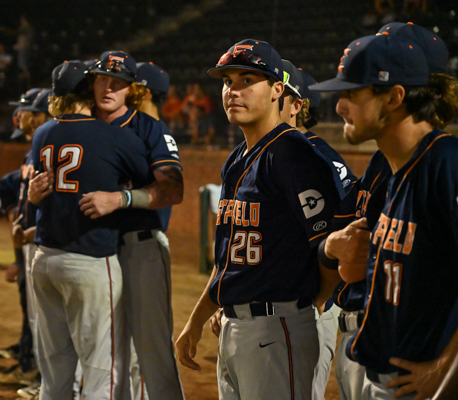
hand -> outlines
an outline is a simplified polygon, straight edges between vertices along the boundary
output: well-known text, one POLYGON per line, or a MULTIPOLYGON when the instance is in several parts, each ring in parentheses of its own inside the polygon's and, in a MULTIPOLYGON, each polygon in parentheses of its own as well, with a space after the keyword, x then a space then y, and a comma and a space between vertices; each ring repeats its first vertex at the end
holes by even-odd
POLYGON ((192 360, 195 358, 197 352, 196 347, 201 338, 202 334, 203 326, 192 326, 189 321, 177 340, 175 344, 176 349, 179 361, 185 366, 195 370, 201 370, 201 366, 192 360))
POLYGON ((22 246, 26 243, 23 229, 21 225, 19 224, 14 224, 13 222, 12 230, 13 244, 15 248, 22 248, 22 246))
POLYGON ((414 400, 423 400, 432 397, 440 385, 447 371, 447 367, 444 372, 440 367, 439 369, 440 364, 439 360, 417 363, 397 358, 391 358, 389 363, 406 370, 411 371, 411 375, 400 376, 388 382, 386 386, 388 388, 394 388, 398 386, 402 386, 394 393, 394 398, 398 398, 413 392, 418 392, 414 400))
POLYGON ((44 172, 39 174, 38 171, 34 171, 32 176, 29 182, 28 197, 28 201, 36 205, 39 205, 41 201, 53 191, 54 176, 52 172, 44 172))
POLYGON ((367 229, 367 218, 362 218, 351 223, 345 229, 334 232, 327 238, 325 248, 326 255, 331 259, 339 259, 339 272, 343 280, 348 283, 358 282, 366 278, 367 261, 370 241, 370 233, 367 229))
POLYGON ((92 192, 87 194, 83 194, 83 196, 79 202, 80 210, 84 212, 84 215, 88 216, 92 219, 95 219, 105 215, 109 214, 118 209, 122 208, 122 197, 121 192, 104 192, 98 191, 96 192, 92 192))
POLYGON ((14 282, 17 280, 17 276, 19 272, 20 269, 14 265, 9 265, 5 271, 5 280, 8 282, 14 282))
POLYGON ((221 329, 221 321, 223 309, 219 308, 212 316, 210 319, 210 325, 212 333, 216 336, 219 337, 221 329))
POLYGON ((24 237, 24 242, 27 243, 33 243, 36 229, 36 226, 26 229, 23 233, 24 237))

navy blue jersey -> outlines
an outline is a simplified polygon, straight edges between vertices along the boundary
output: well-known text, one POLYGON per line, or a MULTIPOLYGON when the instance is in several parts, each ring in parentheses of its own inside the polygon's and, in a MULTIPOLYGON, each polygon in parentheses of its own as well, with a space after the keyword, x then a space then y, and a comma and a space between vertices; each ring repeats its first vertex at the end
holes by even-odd
MULTIPOLYGON (((111 125, 131 128, 140 138, 146 145, 148 157, 148 162, 152 171, 163 166, 174 166, 182 169, 178 153, 178 148, 174 139, 165 124, 142 112, 130 108, 124 115, 114 120, 111 125)), ((120 228, 122 232, 126 232, 150 229, 159 229, 165 232, 168 226, 171 213, 171 207, 165 207, 157 210, 133 209, 122 210, 119 214, 120 228)), ((133 188, 136 189, 143 187, 134 184, 133 188)))
POLYGON ((18 200, 18 194, 20 189, 21 175, 21 169, 9 173, 4 176, 0 179, 0 193, 1 207, 5 215, 12 208, 16 207, 18 200))
POLYGON ((117 250, 118 231, 104 227, 107 219, 119 217, 115 214, 93 220, 83 214, 78 204, 82 194, 99 190, 111 192, 121 190, 125 181, 133 178, 140 186, 147 181, 148 171, 145 146, 131 130, 113 127, 85 115, 71 114, 49 121, 37 129, 32 145, 35 170, 41 171, 52 169, 55 176, 54 191, 41 202, 37 216, 37 227, 35 242, 40 245, 95 257, 103 257, 115 254, 117 250))
MULTIPOLYGON (((337 208, 336 213, 331 223, 330 231, 332 232, 343 229, 355 220, 366 217, 368 221, 368 229, 372 231, 385 204, 387 184, 388 180, 392 175, 391 169, 384 155, 378 150, 371 159, 363 177, 358 180, 351 188, 337 208)), ((366 293, 366 282, 362 281, 357 283, 349 284, 342 282, 336 289, 333 295, 334 301, 338 306, 347 311, 355 311, 364 309, 364 301, 366 293)))
POLYGON ((325 140, 321 138, 311 131, 307 131, 305 135, 316 148, 320 150, 323 155, 331 161, 337 170, 339 176, 343 186, 345 193, 348 193, 352 186, 358 179, 352 172, 338 152, 333 149, 325 140))
POLYGON ((229 156, 222 170, 222 190, 217 217, 215 260, 218 273, 210 288, 211 300, 222 305, 248 303, 255 301, 265 301, 282 302, 315 297, 319 290, 319 269, 316 249, 320 238, 327 233, 327 224, 343 194, 342 186, 334 166, 318 152, 300 132, 283 123, 266 135, 246 154, 246 142, 241 143, 229 156))
POLYGON ((380 373, 389 373, 397 370, 388 361, 391 356, 417 362, 428 361, 433 359, 452 310, 458 297, 458 270, 457 266, 458 242, 458 164, 455 159, 458 152, 458 139, 442 131, 435 129, 422 140, 411 160, 391 177, 388 183, 386 202, 376 226, 372 232, 367 272, 366 315, 359 332, 351 339, 347 348, 347 356, 380 373))

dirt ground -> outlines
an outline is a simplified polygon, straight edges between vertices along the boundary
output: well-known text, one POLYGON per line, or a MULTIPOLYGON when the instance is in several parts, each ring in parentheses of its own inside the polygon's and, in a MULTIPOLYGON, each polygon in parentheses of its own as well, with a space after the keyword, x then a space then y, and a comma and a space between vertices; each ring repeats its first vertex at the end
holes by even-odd
MULTIPOLYGON (((184 168, 185 186, 185 198, 182 204, 174 207, 170 224, 167 234, 170 240, 172 257, 172 299, 174 312, 175 338, 179 335, 186 322, 208 279, 207 275, 199 273, 199 187, 208 183, 220 183, 220 169, 229 152, 225 151, 208 152, 203 150, 184 149, 180 153, 184 168)), ((214 400, 218 399, 216 381, 216 363, 217 339, 207 326, 204 330, 203 337, 199 345, 196 361, 202 365, 202 371, 195 371, 179 366, 183 386, 187 400, 214 400)), ((22 318, 17 285, 5 282, 2 271, 0 271, 0 349, 16 343, 20 336, 22 318)), ((0 219, 0 264, 7 264, 13 262, 13 256, 10 233, 5 219, 0 219)), ((359 177, 362 173, 370 155, 362 155, 349 154, 347 159, 350 167, 359 177)), ((332 372, 325 396, 326 400, 339 400, 336 381, 332 372)), ((0 386, 0 399, 15 399, 18 386, 8 385, 0 386)), ((12 361, 0 359, 0 369, 10 366, 12 361)))

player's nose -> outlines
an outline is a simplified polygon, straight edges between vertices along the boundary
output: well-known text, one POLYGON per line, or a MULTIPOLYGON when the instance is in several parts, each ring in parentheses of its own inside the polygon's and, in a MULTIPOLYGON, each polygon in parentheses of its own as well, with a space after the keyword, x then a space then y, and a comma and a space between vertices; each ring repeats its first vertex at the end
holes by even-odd
POLYGON ((337 103, 336 108, 336 113, 341 116, 344 117, 346 114, 348 110, 347 106, 346 105, 346 99, 342 97, 341 96, 337 103))

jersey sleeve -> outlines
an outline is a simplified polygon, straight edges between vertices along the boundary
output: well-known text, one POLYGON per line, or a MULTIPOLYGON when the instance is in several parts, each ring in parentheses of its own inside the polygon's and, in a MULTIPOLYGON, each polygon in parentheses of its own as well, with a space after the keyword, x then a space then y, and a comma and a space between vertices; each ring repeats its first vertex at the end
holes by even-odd
POLYGON ((11 208, 16 206, 18 198, 18 194, 20 189, 21 173, 21 169, 14 171, 7 174, 0 179, 0 194, 1 208, 6 214, 11 208))
POLYGON ((144 114, 140 114, 137 122, 141 125, 138 129, 144 131, 142 137, 147 149, 148 161, 149 165, 152 170, 165 166, 173 166, 182 169, 182 167, 178 152, 178 148, 175 140, 166 126, 162 121, 158 121, 144 114))
POLYGON ((335 169, 319 152, 315 151, 307 139, 294 137, 290 140, 283 140, 276 146, 277 150, 273 159, 273 167, 275 180, 294 214, 299 220, 305 229, 310 243, 311 248, 317 247, 322 238, 328 231, 328 225, 343 194, 343 189, 335 169))

